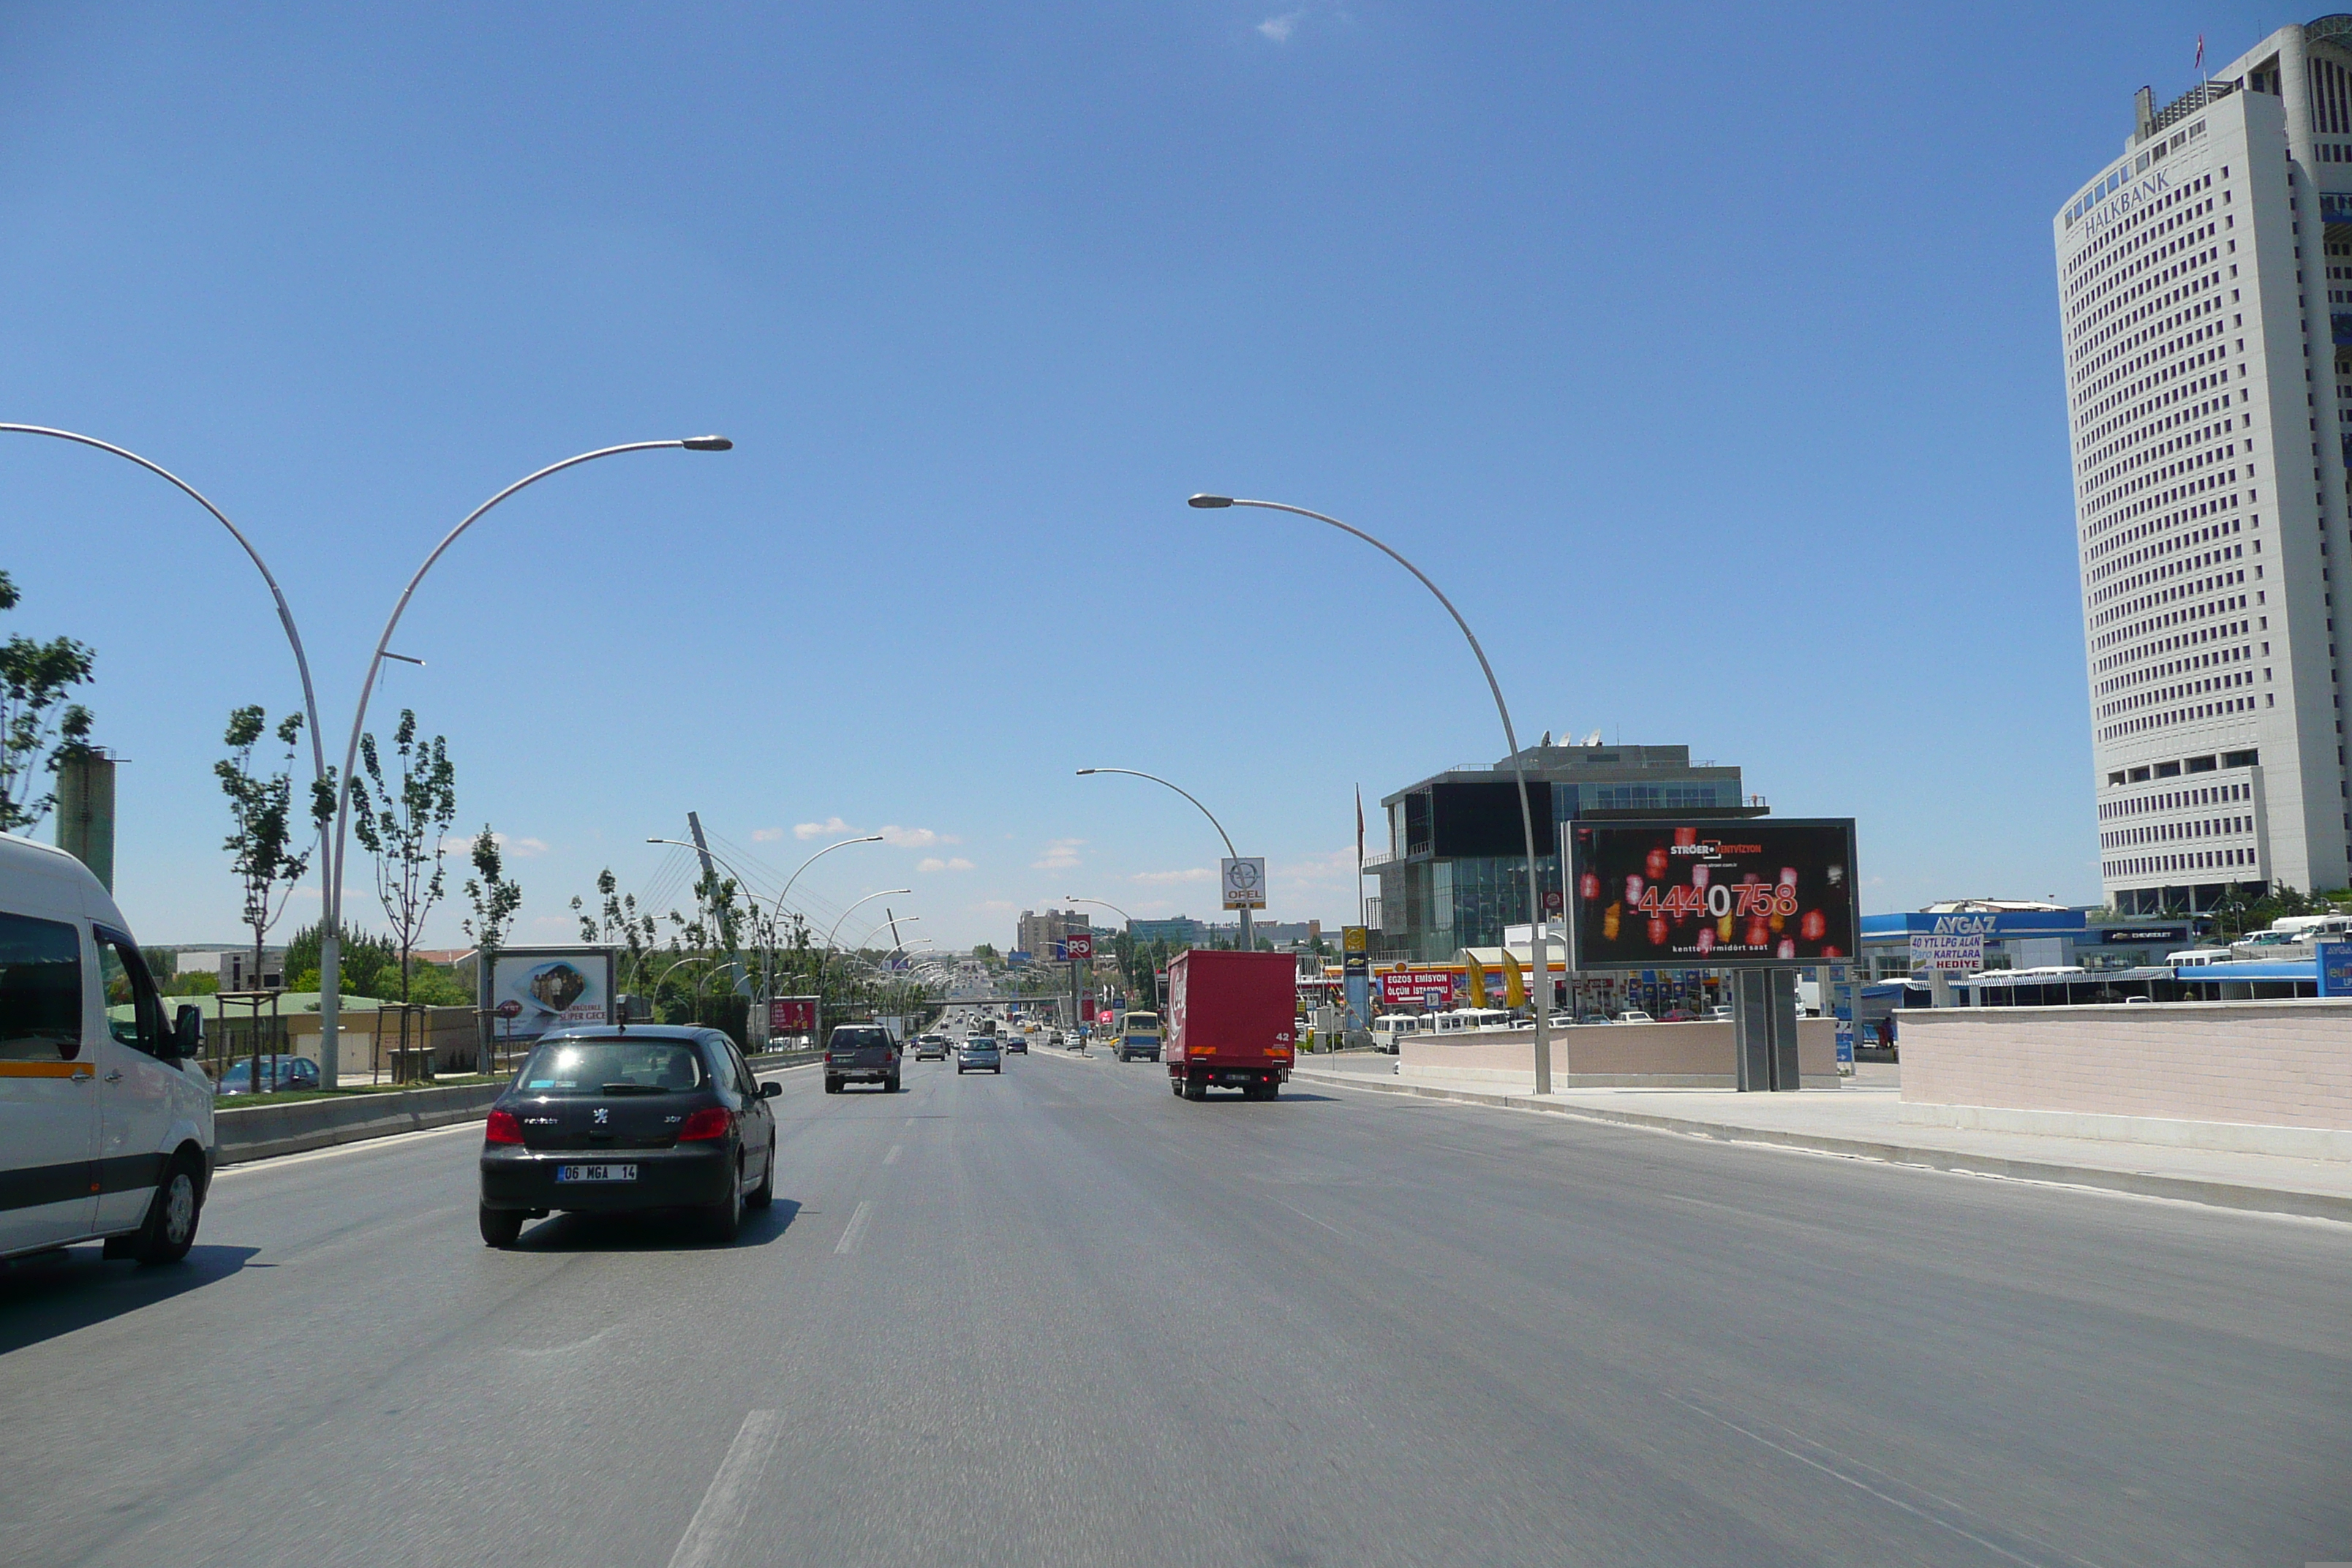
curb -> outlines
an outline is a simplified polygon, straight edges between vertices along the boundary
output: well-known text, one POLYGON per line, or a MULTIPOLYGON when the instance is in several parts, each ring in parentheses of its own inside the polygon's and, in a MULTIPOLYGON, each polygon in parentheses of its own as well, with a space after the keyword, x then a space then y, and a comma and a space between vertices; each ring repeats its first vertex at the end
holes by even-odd
POLYGON ((1743 1127, 1655 1114, 1550 1103, 1522 1096, 1366 1079, 1368 1075, 1294 1071, 1294 1078, 1370 1091, 1555 1114, 1583 1121, 1668 1131, 1721 1142, 1780 1147, 1966 1174, 2066 1184, 2240 1210, 2352 1223, 2352 1195, 2339 1195, 2041 1161, 2022 1160, 1855 1138, 1743 1127))

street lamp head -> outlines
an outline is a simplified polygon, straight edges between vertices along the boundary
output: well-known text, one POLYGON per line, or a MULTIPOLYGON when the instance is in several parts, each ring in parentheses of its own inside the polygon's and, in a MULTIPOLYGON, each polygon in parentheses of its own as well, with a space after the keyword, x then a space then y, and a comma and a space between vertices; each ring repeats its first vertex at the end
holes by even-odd
POLYGON ((1195 494, 1188 499, 1188 505, 1196 509, 1211 510, 1229 508, 1234 504, 1232 498, 1210 494, 1195 494))
POLYGON ((1088 776, 1097 773, 1098 770, 1091 767, 1076 769, 1076 776, 1088 776))
POLYGON ((715 434, 682 439, 680 446, 685 449, 696 451, 723 451, 731 450, 734 445, 730 438, 715 434))

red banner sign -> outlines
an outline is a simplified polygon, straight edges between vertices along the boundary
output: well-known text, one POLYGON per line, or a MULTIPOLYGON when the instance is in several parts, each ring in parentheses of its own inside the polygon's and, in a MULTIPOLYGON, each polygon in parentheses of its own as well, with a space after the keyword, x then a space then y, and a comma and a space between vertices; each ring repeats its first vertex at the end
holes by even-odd
POLYGON ((1065 941, 1066 956, 1070 962, 1089 962, 1094 956, 1094 938, 1090 931, 1072 931, 1066 934, 1065 941))
POLYGON ((770 1003, 770 1027, 772 1035, 814 1036, 817 1029, 817 997, 784 997, 772 999, 770 1003))
POLYGON ((1404 969, 1379 974, 1380 1000, 1383 1007, 1418 1008, 1426 1005, 1442 1009, 1453 1007, 1458 976, 1449 970, 1404 969))

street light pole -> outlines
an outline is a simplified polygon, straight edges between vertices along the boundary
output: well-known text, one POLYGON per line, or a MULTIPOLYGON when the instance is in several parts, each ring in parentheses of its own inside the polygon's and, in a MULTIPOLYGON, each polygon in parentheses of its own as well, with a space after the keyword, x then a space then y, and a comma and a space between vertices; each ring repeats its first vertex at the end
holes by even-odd
MULTIPOLYGON (((1239 858, 1230 837, 1214 816, 1196 797, 1167 779, 1139 771, 1120 768, 1088 767, 1076 770, 1078 777, 1102 773, 1113 773, 1137 777, 1159 784, 1183 796, 1206 816, 1223 841, 1229 858, 1239 858)), ((1253 928, 1250 910, 1245 906, 1239 910, 1239 945, 1243 951, 1254 951, 1253 928)))
POLYGON ((1531 806, 1527 797, 1527 782, 1511 718, 1496 677, 1478 640, 1452 602, 1424 573, 1391 546, 1371 534, 1326 514, 1285 503, 1201 494, 1189 498, 1188 505, 1197 509, 1222 509, 1240 506, 1286 512, 1326 523, 1376 548, 1406 569, 1438 599, 1462 632, 1476 658, 1497 708, 1506 734, 1523 819, 1531 924, 1531 959, 1537 978, 1534 1014, 1535 1092, 1549 1093, 1551 1081, 1549 1039, 1549 978, 1545 920, 1531 806))
MULTIPOLYGON (((664 845, 693 850, 699 854, 707 854, 734 879, 738 886, 745 889, 748 901, 756 919, 759 907, 757 900, 749 895, 749 883, 740 871, 723 857, 703 846, 660 837, 648 837, 646 841, 650 845, 664 845)), ((768 986, 768 966, 764 959, 760 1003, 765 1004, 768 986)), ((772 948, 772 939, 768 944, 772 948)))
POLYGON ((322 1080, 334 1072, 339 1037, 341 894, 341 868, 348 825, 352 772, 356 763, 369 699, 396 626, 422 580, 442 555, 483 515, 516 493, 553 474, 600 458, 636 451, 673 448, 698 451, 730 450, 733 443, 722 436, 704 436, 688 438, 627 443, 584 452, 539 469, 500 490, 473 510, 441 540, 416 571, 398 598, 376 644, 362 684, 341 771, 334 779, 335 805, 331 841, 337 874, 328 886, 321 936, 320 1070, 322 1080))
POLYGON ((866 895, 845 908, 828 932, 821 952, 817 977, 820 1009, 824 996, 825 977, 834 949, 834 939, 850 912, 863 904, 883 897, 911 893, 911 888, 885 889, 866 895))
MULTIPOLYGON (((323 739, 312 679, 299 629, 277 579, 250 540, 205 496, 173 473, 137 453, 96 437, 65 429, 15 423, 0 423, 0 433, 17 433, 45 437, 79 444, 110 453, 158 476, 197 502, 225 528, 250 559, 267 584, 297 664, 314 758, 314 778, 321 784, 328 778, 323 739)), ((322 947, 325 938, 324 912, 331 898, 329 889, 339 884, 340 877, 332 850, 325 846, 322 827, 321 845, 322 947)), ((332 1046, 322 1047, 321 1076, 325 1087, 334 1087, 332 1046)))

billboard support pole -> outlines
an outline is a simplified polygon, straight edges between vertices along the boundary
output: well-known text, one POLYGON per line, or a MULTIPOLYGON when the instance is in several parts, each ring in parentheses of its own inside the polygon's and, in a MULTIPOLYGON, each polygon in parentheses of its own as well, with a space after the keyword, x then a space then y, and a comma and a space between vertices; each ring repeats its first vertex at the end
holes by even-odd
POLYGON ((1187 504, 1197 509, 1220 509, 1239 506, 1282 511, 1325 522, 1373 546, 1404 567, 1433 595, 1455 622, 1475 655, 1501 717, 1518 794, 1525 837, 1530 915, 1532 967, 1544 982, 1537 988, 1533 1009, 1534 1091, 1540 1096, 1551 1092, 1551 1079, 1549 1038, 1549 976, 1543 901, 1531 808, 1527 797, 1525 771, 1508 710, 1484 649, 1457 609, 1430 578, 1397 551, 1368 532, 1325 514, 1288 504, 1203 494, 1191 497, 1187 504))

